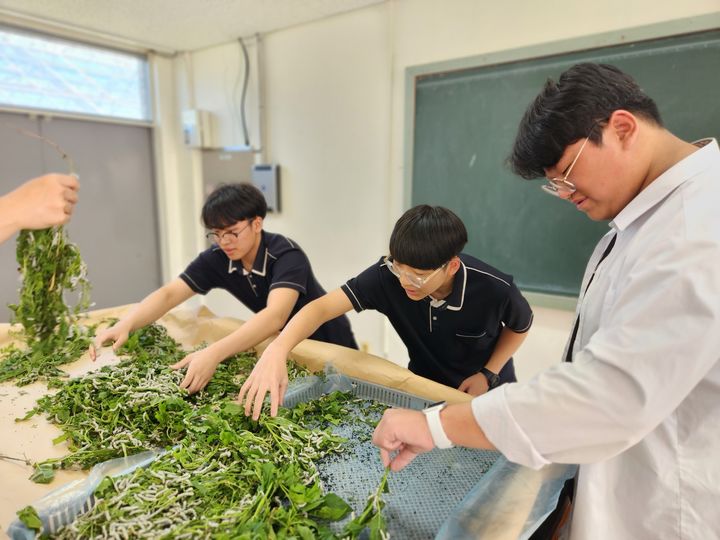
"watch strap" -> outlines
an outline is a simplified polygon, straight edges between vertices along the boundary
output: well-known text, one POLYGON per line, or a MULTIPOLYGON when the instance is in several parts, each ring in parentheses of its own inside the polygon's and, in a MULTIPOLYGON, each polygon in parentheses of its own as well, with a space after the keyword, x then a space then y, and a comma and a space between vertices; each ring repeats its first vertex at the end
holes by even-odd
POLYGON ((445 432, 441 422, 440 415, 441 410, 446 406, 443 404, 432 406, 422 411, 425 415, 432 439, 435 446, 440 449, 446 449, 454 447, 454 445, 445 432))
POLYGON ((499 375, 493 372, 486 367, 482 367, 479 371, 479 373, 483 374, 487 381, 489 389, 493 389, 500 385, 500 380, 499 375))

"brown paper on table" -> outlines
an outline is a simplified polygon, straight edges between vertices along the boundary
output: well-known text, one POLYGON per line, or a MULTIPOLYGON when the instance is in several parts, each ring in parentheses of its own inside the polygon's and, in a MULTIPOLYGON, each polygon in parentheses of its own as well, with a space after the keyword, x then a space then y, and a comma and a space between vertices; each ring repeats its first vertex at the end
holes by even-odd
MULTIPOLYGON (((322 370, 326 363, 331 362, 337 370, 347 375, 436 401, 445 400, 452 403, 468 402, 472 396, 416 375, 406 369, 379 357, 344 347, 311 340, 304 340, 292 352, 289 358, 313 371, 322 370)), ((52 440, 61 434, 60 430, 48 422, 43 415, 36 415, 28 421, 15 423, 15 418, 22 418, 34 405, 36 400, 51 391, 41 382, 18 388, 12 382, 0 383, 0 455, 27 459, 33 462, 63 456, 68 452, 66 443, 53 445, 52 440)), ((0 478, 2 482, 0 493, 0 536, 6 537, 5 530, 16 517, 15 512, 67 482, 87 475, 86 471, 57 471, 55 480, 47 485, 33 483, 28 479, 33 471, 32 467, 18 461, 0 459, 0 478)), ((158 321, 166 327, 170 335, 188 349, 205 343, 212 343, 228 335, 243 324, 241 320, 215 317, 205 306, 195 310, 185 308, 173 310, 158 321)), ((72 376, 77 376, 118 361, 107 347, 98 351, 98 361, 92 362, 86 353, 77 362, 61 367, 72 376)), ((92 324, 114 317, 121 318, 133 305, 91 311, 83 320, 83 324, 92 324)), ((522 525, 530 509, 515 504, 512 520, 513 526, 506 522, 504 527, 506 531, 513 530, 522 525)), ((13 341, 10 324, 0 324, 0 347, 13 341)), ((259 355, 271 340, 269 339, 255 348, 259 355)))

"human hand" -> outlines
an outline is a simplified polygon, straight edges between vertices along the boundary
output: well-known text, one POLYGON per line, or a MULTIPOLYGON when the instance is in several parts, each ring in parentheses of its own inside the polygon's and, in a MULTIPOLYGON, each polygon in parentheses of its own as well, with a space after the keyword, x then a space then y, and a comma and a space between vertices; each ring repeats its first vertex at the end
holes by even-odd
POLYGON ((250 375, 242 386, 236 400, 241 404, 245 398, 245 413, 248 417, 252 413, 253 420, 258 420, 266 393, 270 391, 271 416, 277 415, 279 405, 283 402, 288 383, 288 378, 286 362, 287 354, 273 350, 272 343, 260 357, 250 375))
POLYGON ((211 352, 207 348, 189 354, 178 362, 172 365, 172 369, 180 369, 187 366, 187 370, 184 380, 180 383, 180 387, 187 389, 190 394, 196 393, 205 387, 211 379, 216 371, 219 362, 211 352))
POLYGON ((458 390, 469 394, 473 396, 477 396, 486 393, 489 389, 489 385, 486 377, 482 373, 478 373, 467 378, 459 385, 458 390))
POLYGON ((107 328, 97 334, 93 342, 89 348, 90 357, 92 361, 95 361, 97 357, 97 349, 101 348, 105 343, 109 342, 113 343, 112 347, 113 351, 117 351, 127 340, 129 336, 129 330, 127 330, 123 324, 119 323, 112 327, 107 328))
POLYGON ((387 409, 373 434, 372 442, 380 448, 380 453, 383 466, 390 466, 392 471, 399 471, 409 464, 418 454, 428 452, 434 448, 434 443, 424 413, 420 411, 405 409, 387 409), (398 452, 395 456, 391 458, 392 452, 398 452))
POLYGON ((12 203, 11 207, 16 214, 16 221, 19 229, 42 229, 67 223, 71 216, 78 199, 79 182, 75 175, 48 174, 27 181, 8 195, 12 203))

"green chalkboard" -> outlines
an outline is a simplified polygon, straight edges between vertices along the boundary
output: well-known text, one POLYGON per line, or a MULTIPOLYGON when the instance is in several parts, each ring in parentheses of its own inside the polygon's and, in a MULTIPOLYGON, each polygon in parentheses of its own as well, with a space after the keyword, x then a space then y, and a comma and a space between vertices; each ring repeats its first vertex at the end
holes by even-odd
POLYGON ((463 219, 468 229, 469 241, 466 251, 514 276, 517 284, 526 291, 572 296, 577 296, 585 265, 597 241, 608 229, 607 222, 593 222, 567 202, 547 196, 540 190, 541 180, 527 181, 514 176, 505 165, 521 117, 548 77, 557 78, 561 72, 577 62, 589 61, 613 64, 630 74, 657 103, 666 126, 679 137, 690 140, 711 136, 720 138, 720 30, 655 40, 418 77, 416 83, 411 201, 413 205, 424 203, 449 207, 463 219))

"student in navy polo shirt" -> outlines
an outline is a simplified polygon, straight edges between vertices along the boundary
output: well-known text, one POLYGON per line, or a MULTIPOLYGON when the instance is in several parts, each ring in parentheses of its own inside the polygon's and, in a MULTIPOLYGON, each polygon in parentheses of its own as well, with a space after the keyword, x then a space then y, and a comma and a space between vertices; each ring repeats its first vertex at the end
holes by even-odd
MULTIPOLYGON (((94 360, 95 348, 112 341, 115 350, 126 341, 130 332, 153 322, 175 307, 195 294, 205 294, 215 288, 225 289, 256 314, 231 334, 202 350, 191 353, 172 367, 176 369, 187 367, 187 373, 181 385, 193 394, 206 386, 223 360, 239 352, 249 349, 283 328, 290 317, 311 301, 323 296, 325 292, 314 276, 308 258, 298 245, 286 237, 263 231, 263 221, 267 210, 266 201, 258 189, 248 184, 230 184, 219 187, 210 194, 202 208, 202 221, 210 231, 206 236, 215 243, 197 256, 180 276, 149 295, 114 326, 99 333, 90 352, 94 360)), ((339 313, 316 327, 308 336, 317 340, 357 348, 347 317, 339 313)))
POLYGON ((384 257, 340 288, 309 304, 295 317, 265 351, 240 391, 239 401, 246 397, 246 413, 258 418, 265 393, 271 393, 271 414, 275 415, 284 395, 287 384, 286 358, 290 350, 322 324, 354 308, 358 312, 371 308, 385 314, 407 347, 410 358, 409 369, 414 373, 474 395, 479 395, 503 383, 516 380, 512 357, 524 340, 532 322, 532 311, 510 276, 461 251, 467 242, 467 232, 460 218, 448 209, 421 205, 408 210, 396 223, 390 239, 390 257, 384 257))

